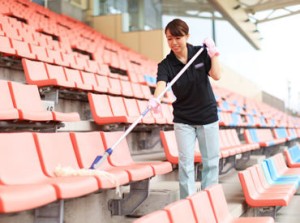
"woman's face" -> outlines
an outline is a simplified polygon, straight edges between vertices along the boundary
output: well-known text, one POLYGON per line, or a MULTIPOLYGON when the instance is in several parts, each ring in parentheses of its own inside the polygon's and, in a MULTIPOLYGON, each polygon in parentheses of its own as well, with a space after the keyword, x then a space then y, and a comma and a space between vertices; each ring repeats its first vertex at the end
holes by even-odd
POLYGON ((170 48, 175 54, 179 54, 179 53, 183 52, 183 51, 186 47, 187 42, 189 35, 177 36, 173 36, 168 29, 166 32, 166 36, 168 44, 170 48))

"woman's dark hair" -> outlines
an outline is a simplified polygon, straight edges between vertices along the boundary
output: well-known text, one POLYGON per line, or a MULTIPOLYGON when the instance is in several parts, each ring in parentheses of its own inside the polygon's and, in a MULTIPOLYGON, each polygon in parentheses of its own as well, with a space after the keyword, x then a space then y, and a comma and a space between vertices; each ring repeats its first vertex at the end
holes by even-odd
POLYGON ((165 33, 166 33, 168 29, 170 33, 173 36, 181 36, 188 35, 189 33, 189 28, 187 24, 183 20, 179 19, 175 19, 170 22, 169 22, 165 28, 165 33))

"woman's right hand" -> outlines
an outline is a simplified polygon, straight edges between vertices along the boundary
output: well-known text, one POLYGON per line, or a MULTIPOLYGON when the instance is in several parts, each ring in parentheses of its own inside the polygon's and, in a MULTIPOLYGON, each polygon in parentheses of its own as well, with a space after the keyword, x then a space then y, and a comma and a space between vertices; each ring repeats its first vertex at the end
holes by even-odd
POLYGON ((156 98, 152 97, 153 98, 150 98, 148 102, 148 106, 150 107, 153 112, 157 114, 157 113, 161 113, 161 105, 160 101, 156 98))

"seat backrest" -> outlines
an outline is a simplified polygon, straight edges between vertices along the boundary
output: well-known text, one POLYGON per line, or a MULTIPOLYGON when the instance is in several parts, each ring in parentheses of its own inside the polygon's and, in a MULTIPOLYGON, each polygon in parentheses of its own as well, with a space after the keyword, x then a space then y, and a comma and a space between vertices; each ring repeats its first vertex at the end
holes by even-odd
POLYGON ((30 84, 34 83, 34 81, 43 80, 48 80, 48 77, 44 62, 42 62, 29 60, 23 58, 22 60, 22 64, 24 71, 27 83, 31 83, 30 84))
POLYGON ((259 138, 261 141, 265 141, 274 140, 274 138, 272 134, 272 131, 269 129, 257 129, 257 133, 259 138))
POLYGON ((141 85, 141 88, 143 93, 146 99, 147 98, 148 99, 152 97, 153 95, 151 92, 150 87, 146 85, 141 85))
POLYGON ((252 141, 257 142, 259 142, 263 140, 259 137, 256 129, 250 129, 248 130, 250 133, 252 141))
POLYGON ((79 166, 75 154, 70 136, 68 132, 63 132, 61 133, 33 133, 34 135, 36 145, 41 160, 42 166, 44 171, 47 176, 54 176, 54 171, 57 166, 60 165, 63 167, 71 167, 79 170, 79 166))
POLYGON ((56 64, 62 65, 62 61, 63 63, 62 58, 61 51, 57 50, 53 50, 48 48, 46 48, 47 53, 49 58, 53 59, 55 64, 56 64))
POLYGON ((174 131, 160 131, 160 136, 161 140, 164 150, 166 157, 168 161, 174 164, 178 164, 178 158, 179 154, 178 153, 178 149, 176 140, 175 133, 174 131))
MULTIPOLYGON (((96 131, 92 131, 94 132, 71 132, 70 134, 76 156, 80 167, 83 168, 89 168, 94 160, 98 155, 103 155, 105 151, 100 132, 96 131)), ((111 166, 107 160, 105 160, 99 167, 99 169, 104 170, 110 167, 111 166)))
POLYGON ((251 176, 250 172, 247 169, 239 172, 238 171, 238 175, 242 188, 246 202, 250 205, 253 205, 253 199, 255 199, 258 195, 258 193, 256 189, 255 185, 251 176))
POLYGON ((293 156, 292 156, 293 154, 291 149, 287 149, 286 147, 283 152, 288 166, 292 166, 294 163, 293 156))
MULTIPOLYGON (((174 129, 170 131, 160 131, 160 137, 163 147, 167 160, 173 164, 178 164, 178 159, 179 155, 178 150, 179 152, 174 129)), ((195 151, 194 156, 194 161, 197 162, 201 162, 201 157, 199 145, 196 140, 194 151, 195 151)))
MULTIPOLYGON (((252 166, 255 167, 257 173, 259 177, 261 184, 262 182, 263 187, 267 188, 271 185, 270 184, 267 178, 267 177, 264 172, 262 168, 261 164, 256 164, 252 166)), ((271 180, 270 178, 269 180, 271 180)))
POLYGON ((289 165, 299 162, 300 154, 300 149, 299 145, 295 145, 291 147, 288 147, 290 148, 284 150, 284 154, 286 158, 286 160, 288 164, 289 165))
POLYGON ((11 109, 14 109, 14 107, 13 103, 9 89, 8 82, 3 80, 0 80, 0 111, 11 109))
POLYGON ((110 88, 113 89, 114 92, 118 92, 118 94, 122 94, 122 90, 120 80, 115 78, 108 78, 109 82, 110 88))
POLYGON ((145 98, 145 97, 141 88, 141 85, 137 83, 133 82, 132 81, 131 79, 131 84, 133 95, 138 98, 145 98))
POLYGON ((222 185, 220 184, 216 184, 214 185, 210 186, 204 190, 207 191, 209 198, 211 204, 216 218, 216 222, 219 223, 224 222, 228 222, 232 217, 230 214, 225 196, 223 190, 222 185))
POLYGON ((36 149, 34 139, 32 133, 0 133, 0 183, 7 184, 21 184, 34 183, 39 182, 45 178, 45 175, 43 174, 39 158, 36 149))
POLYGON ((258 174, 255 166, 250 166, 252 167, 248 167, 247 170, 247 172, 248 170, 253 180, 254 185, 257 191, 260 192, 264 192, 264 189, 263 184, 262 184, 258 174))
POLYGON ((191 204, 188 199, 184 199, 172 203, 166 206, 166 207, 163 209, 167 211, 172 223, 181 223, 186 222, 191 223, 195 223, 197 222, 192 209, 191 204))
POLYGON ((279 169, 283 172, 287 171, 288 169, 287 164, 286 166, 286 161, 285 161, 283 153, 277 153, 277 154, 273 156, 274 161, 276 165, 278 168, 279 169))
POLYGON ((266 161, 264 161, 260 164, 262 165, 260 166, 266 178, 269 183, 270 184, 274 183, 275 180, 276 182, 276 177, 270 170, 266 161))
POLYGON ((228 137, 227 136, 227 131, 229 131, 224 129, 222 130, 223 129, 219 130, 219 135, 221 147, 222 148, 230 147, 231 146, 231 142, 230 142, 228 137))
POLYGON ((96 79, 95 75, 96 74, 87 72, 81 71, 80 72, 82 77, 83 83, 89 85, 93 86, 97 86, 98 85, 96 79))
POLYGON ((53 65, 49 64, 45 64, 46 66, 46 68, 49 79, 54 79, 59 80, 64 82, 68 81, 67 80, 64 70, 62 66, 53 65))
POLYGON ((229 132, 230 137, 233 143, 233 145, 237 145, 235 146, 241 145, 241 142, 238 136, 238 134, 236 130, 237 129, 230 129, 229 132))
POLYGON ((273 180, 278 179, 276 178, 280 177, 281 173, 282 170, 278 168, 278 167, 275 162, 273 157, 270 157, 266 159, 262 162, 266 162, 265 163, 269 171, 270 175, 273 180))
POLYGON ((126 80, 120 80, 120 84, 123 96, 124 95, 130 97, 134 96, 131 84, 132 83, 126 80))
POLYGON ((123 98, 119 96, 108 96, 110 104, 110 106, 114 116, 128 116, 124 103, 123 98))
POLYGON ((83 85, 83 81, 81 77, 80 71, 75 69, 70 69, 65 67, 62 69, 64 69, 66 77, 68 81, 69 82, 73 82, 71 83, 78 84, 79 86, 82 85, 83 85))
POLYGON ((191 203, 194 215, 195 215, 197 222, 201 223, 202 222, 212 223, 216 223, 216 220, 214 214, 213 209, 210 202, 208 194, 206 191, 200 191, 186 198, 191 202, 191 203))
POLYGON ((171 223, 170 219, 169 218, 168 213, 164 210, 158 210, 144 216, 132 222, 135 223, 171 223))
POLYGON ((113 117, 113 115, 112 111, 110 107, 109 98, 108 100, 108 95, 104 95, 98 94, 88 93, 88 99, 90 106, 91 112, 93 116, 94 119, 96 120, 97 117, 113 117))
POLYGON ((109 81, 107 76, 99 75, 95 75, 95 77, 99 87, 104 90, 103 91, 103 92, 107 92, 107 91, 110 87, 109 81))
POLYGON ((1 44, 0 49, 0 51, 4 53, 16 54, 14 53, 16 53, 16 51, 13 47, 12 49, 12 45, 9 37, 3 36, 1 34, 0 39, 1 44))
POLYGON ((126 108, 127 114, 132 117, 136 117, 140 116, 140 112, 138 107, 137 100, 132 98, 123 98, 124 104, 126 108))
POLYGON ((173 124, 173 115, 170 109, 169 110, 170 105, 163 103, 161 104, 162 108, 162 111, 163 115, 167 120, 169 124, 173 124))
MULTIPOLYGON (((108 159, 111 164, 115 166, 129 165, 133 164, 133 160, 131 156, 129 147, 126 138, 125 138, 112 150, 114 150, 112 154, 110 155, 108 159)), ((113 132, 101 132, 101 135, 105 148, 111 148, 120 138, 124 133, 123 131, 117 131, 113 132)))
POLYGON ((42 112, 46 111, 44 107, 43 106, 41 98, 38 89, 39 88, 35 85, 28 85, 20 83, 14 82, 8 82, 10 90, 14 105, 17 108, 26 111, 35 111, 42 112))
POLYGON ((258 142, 254 140, 253 141, 252 136, 249 129, 245 129, 244 132, 244 136, 246 143, 251 143, 258 142))

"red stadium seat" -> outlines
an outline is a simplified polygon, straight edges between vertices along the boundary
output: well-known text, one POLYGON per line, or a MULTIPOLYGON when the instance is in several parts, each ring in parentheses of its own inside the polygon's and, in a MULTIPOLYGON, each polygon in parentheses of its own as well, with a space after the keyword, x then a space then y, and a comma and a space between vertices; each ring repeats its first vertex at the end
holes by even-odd
MULTIPOLYGON (((129 150, 126 140, 124 140, 116 147, 116 151, 111 154, 108 158, 108 160, 112 166, 125 168, 128 173, 131 181, 138 181, 150 178, 154 176, 154 174, 153 170, 150 165, 140 165, 132 160, 132 158, 128 150, 129 150)), ((108 149, 112 144, 116 142, 120 135, 120 132, 101 132, 101 136, 105 147, 106 148, 108 149)))
MULTIPOLYGON (((175 136, 175 132, 173 131, 160 131, 160 135, 162 143, 165 153, 167 160, 173 164, 178 164, 178 149, 175 136)), ((196 144, 194 158, 194 162, 202 162, 201 155, 197 146, 196 144)))
POLYGON ((15 55, 16 53, 16 51, 12 46, 10 38, 4 36, 0 36, 0 41, 1 43, 0 48, 0 52, 5 55, 7 54, 8 55, 15 55))
POLYGON ((43 173, 40 164, 33 137, 31 133, 0 133, 0 173, 1 177, 0 182, 0 213, 7 213, 16 212, 33 209, 53 202, 57 200, 57 196, 54 188, 49 181, 49 179, 43 173))
MULTIPOLYGON (((149 177, 153 174, 154 175, 158 175, 168 173, 172 171, 172 167, 170 163, 168 162, 161 162, 157 161, 149 162, 134 162, 131 156, 128 144, 126 140, 127 139, 123 139, 120 143, 115 149, 116 151, 110 155, 109 160, 110 163, 114 166, 130 166, 134 167, 134 169, 138 170, 141 177, 145 178, 149 177), (144 173, 141 171, 144 169, 144 173)), ((105 146, 108 148, 114 144, 124 133, 125 132, 119 131, 115 132, 101 132, 102 138, 105 146)))
MULTIPOLYGON (((52 81, 55 81, 55 84, 58 86, 69 88, 74 88, 76 87, 74 82, 68 81, 65 74, 64 69, 62 66, 53 65, 49 64, 45 64, 46 69, 48 77, 49 84, 47 85, 50 86, 51 86, 52 81)), ((34 72, 33 70, 32 72, 34 72)))
POLYGON ((217 223, 216 219, 215 218, 214 211, 211 204, 209 199, 208 194, 206 191, 201 191, 187 197, 191 204, 193 212, 196 218, 197 222, 202 222, 217 223))
POLYGON ((168 215, 167 211, 163 210, 160 210, 153 212, 142 217, 132 222, 135 223, 172 223, 168 215))
MULTIPOLYGON (((124 103, 126 108, 126 110, 129 116, 138 118, 141 114, 141 113, 138 107, 138 100, 131 98, 123 98, 124 103)), ((154 118, 153 118, 150 116, 146 116, 142 118, 141 122, 145 124, 154 124, 155 122, 154 118)))
MULTIPOLYGON (((61 181, 60 185, 55 185, 58 194, 58 198, 68 198, 77 197, 89 194, 96 191, 100 188, 101 182, 99 178, 92 176, 76 176, 56 177, 54 172, 56 167, 60 165, 63 167, 71 167, 75 169, 80 169, 76 158, 71 139, 68 133, 33 133, 36 145, 37 150, 41 161, 42 169, 46 176, 50 177, 54 183, 55 182, 59 183, 61 181)), ((106 178, 103 180, 107 180, 106 178)))
POLYGON ((197 222, 192 209, 191 205, 189 201, 185 199, 171 203, 163 209, 167 211, 172 223, 180 223, 184 222, 195 223, 197 222))
POLYGON ((289 193, 263 193, 265 192, 260 193, 256 190, 255 183, 254 183, 249 171, 247 170, 243 170, 245 171, 240 171, 238 174, 247 204, 252 207, 266 207, 287 206, 289 203, 292 197, 289 193))
POLYGON ((123 96, 130 97, 135 97, 134 93, 133 92, 132 85, 131 87, 131 82, 130 82, 126 80, 120 80, 121 89, 122 93, 123 96))
POLYGON ((107 76, 99 75, 96 74, 95 76, 98 87, 97 86, 97 91, 103 93, 105 93, 110 92, 111 94, 110 87, 109 81, 107 76))
POLYGON ((221 184, 217 184, 211 186, 204 190, 208 192, 208 194, 216 219, 217 223, 225 222, 232 223, 249 223, 253 222, 266 223, 274 223, 274 219, 271 217, 243 217, 235 218, 230 214, 225 196, 221 184))
POLYGON ((19 117, 18 110, 15 108, 14 107, 10 92, 9 88, 8 83, 7 81, 0 80, 0 96, 1 94, 0 101, 0 120, 10 120, 19 119, 19 117))
MULTIPOLYGON (((89 168, 94 160, 98 155, 104 154, 105 150, 102 140, 100 132, 71 132, 70 134, 73 144, 75 152, 80 168, 89 168)), ((122 185, 130 183, 129 175, 127 174, 126 169, 122 168, 114 167, 106 160, 98 167, 99 170, 103 170, 114 175, 118 181, 119 184, 122 185)), ((106 185, 101 184, 102 188, 117 187, 113 182, 106 182, 105 181, 106 185)))
POLYGON ((12 40, 12 46, 16 51, 16 55, 22 58, 35 59, 35 54, 33 54, 30 50, 29 45, 28 43, 13 39, 12 40))
POLYGON ((71 83, 75 84, 75 88, 79 89, 80 90, 91 91, 93 88, 93 86, 83 82, 83 80, 81 74, 79 70, 71 69, 64 67, 64 69, 68 82, 73 82, 71 83))
POLYGON ((54 62, 52 58, 50 58, 47 54, 46 48, 42 46, 38 46, 34 44, 29 44, 30 49, 33 54, 35 55, 35 59, 39 61, 50 63, 53 63, 54 62))
POLYGON ((94 120, 97 124, 101 124, 122 123, 133 123, 136 119, 138 117, 132 117, 127 115, 127 113, 122 97, 104 95, 88 93, 88 98, 92 115, 92 116, 94 120))
POLYGON ((59 121, 57 122, 66 121, 79 121, 80 119, 79 114, 74 112, 72 113, 63 113, 55 111, 47 111, 43 106, 38 89, 36 85, 27 85, 15 82, 8 82, 9 86, 14 105, 19 111, 20 119, 38 121, 59 121))

